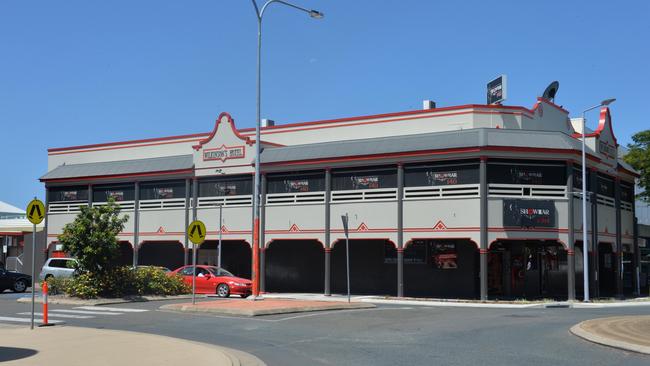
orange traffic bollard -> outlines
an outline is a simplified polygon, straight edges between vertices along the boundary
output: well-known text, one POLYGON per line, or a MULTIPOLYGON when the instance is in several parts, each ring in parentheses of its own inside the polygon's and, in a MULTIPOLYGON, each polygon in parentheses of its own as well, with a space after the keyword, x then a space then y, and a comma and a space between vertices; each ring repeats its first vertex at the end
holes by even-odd
POLYGON ((43 324, 40 326, 47 326, 52 325, 48 323, 48 286, 46 281, 43 281, 42 286, 43 306, 43 324))

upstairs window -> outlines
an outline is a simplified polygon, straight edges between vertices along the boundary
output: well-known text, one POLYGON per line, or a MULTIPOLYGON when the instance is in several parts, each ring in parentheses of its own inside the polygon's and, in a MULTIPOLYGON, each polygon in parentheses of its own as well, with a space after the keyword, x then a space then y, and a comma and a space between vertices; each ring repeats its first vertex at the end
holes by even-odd
POLYGON ((185 198, 186 184, 182 179, 177 181, 170 181, 148 182, 140 184, 140 199, 143 200, 166 199, 185 198))
POLYGON ((610 177, 599 174, 598 179, 597 194, 613 198, 614 196, 615 198, 614 184, 614 180, 610 177))
POLYGON ((414 165, 405 167, 404 183, 406 187, 439 186, 466 184, 475 184, 479 183, 479 167, 478 163, 472 162, 467 163, 445 164, 414 165))
POLYGON ((135 184, 121 184, 119 185, 111 185, 93 186, 93 202, 107 202, 109 198, 113 198, 116 202, 125 201, 133 201, 135 198, 135 184))
POLYGON ((52 187, 48 188, 49 192, 49 202, 60 202, 83 201, 88 201, 88 186, 67 186, 65 187, 52 187))
POLYGON ((496 161, 498 162, 488 161, 488 183, 532 185, 566 185, 566 167, 564 164, 542 163, 538 163, 523 161, 519 162, 515 161, 496 161))
POLYGON ((396 168, 381 168, 379 169, 367 169, 343 170, 332 172, 332 190, 336 191, 341 190, 358 190, 369 189, 392 188, 397 188, 397 183, 396 168))
POLYGON ((325 181, 324 172, 313 172, 311 173, 298 173, 294 174, 272 175, 267 175, 267 193, 296 193, 322 191, 325 191, 325 181))
POLYGON ((621 182, 620 184, 621 194, 621 201, 630 202, 634 202, 635 198, 634 189, 633 185, 625 182, 621 182))
POLYGON ((238 195, 252 195, 252 187, 253 179, 249 174, 248 176, 216 178, 212 178, 200 180, 198 184, 199 190, 198 194, 200 197, 233 196, 238 195))

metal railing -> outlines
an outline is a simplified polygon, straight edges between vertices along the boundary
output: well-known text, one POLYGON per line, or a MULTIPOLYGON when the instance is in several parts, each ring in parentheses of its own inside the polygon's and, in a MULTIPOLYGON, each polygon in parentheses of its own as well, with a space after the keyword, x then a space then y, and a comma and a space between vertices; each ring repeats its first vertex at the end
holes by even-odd
POLYGON ((325 196, 326 192, 322 191, 317 192, 310 192, 288 193, 282 193, 266 194, 266 205, 275 205, 296 204, 298 205, 303 204, 325 203, 325 196))
POLYGON ((567 198, 567 191, 566 186, 538 185, 527 185, 505 184, 489 184, 488 187, 489 195, 493 197, 515 197, 538 198, 546 198, 544 199, 553 198, 567 198))
POLYGON ((466 184, 464 185, 436 186, 414 187, 408 187, 404 188, 404 200, 438 199, 463 198, 478 198, 480 195, 480 184, 466 184))
POLYGON ((397 188, 390 188, 388 189, 375 189, 355 190, 333 191, 331 193, 331 202, 347 202, 370 201, 392 201, 397 199, 397 188))
POLYGON ((226 207, 241 206, 248 206, 252 205, 252 195, 235 195, 231 196, 225 196, 203 197, 198 197, 198 208, 206 208, 222 206, 226 207))
MULTIPOLYGON (((116 203, 120 208, 122 210, 134 210, 135 205, 135 201, 116 201, 116 203)), ((94 202, 91 204, 95 207, 99 207, 104 206, 108 204, 108 202, 94 202)))
POLYGON ((139 209, 143 211, 149 210, 170 209, 185 209, 185 198, 175 198, 173 199, 164 199, 142 200, 139 201, 139 209))
POLYGON ((55 213, 77 213, 81 211, 79 207, 88 205, 88 201, 70 201, 68 202, 63 202, 49 203, 48 208, 48 213, 54 214, 55 213))

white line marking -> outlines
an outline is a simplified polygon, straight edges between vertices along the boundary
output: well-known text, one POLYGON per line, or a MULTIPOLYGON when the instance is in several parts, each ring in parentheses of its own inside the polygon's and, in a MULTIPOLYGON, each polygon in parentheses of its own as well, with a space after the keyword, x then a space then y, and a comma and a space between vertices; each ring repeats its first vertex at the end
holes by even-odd
MULTIPOLYGON (((85 315, 81 315, 63 314, 49 313, 49 317, 66 318, 85 319, 94 318, 94 316, 85 315)), ((32 313, 28 312, 25 312, 21 313, 17 313, 17 315, 29 315, 32 313)), ((43 316, 43 313, 37 312, 34 314, 37 316, 43 316)))
POLYGON ((76 307, 73 309, 82 309, 96 311, 102 311, 129 312, 135 312, 133 313, 142 312, 146 312, 150 310, 143 309, 123 308, 114 307, 94 306, 79 306, 81 307, 76 307))
MULTIPOLYGON (((30 318, 26 318, 6 317, 0 317, 0 321, 11 322, 30 323, 31 319, 30 318)), ((40 319, 36 318, 34 319, 35 323, 43 323, 43 319, 40 319)), ((60 321, 54 320, 49 322, 50 323, 61 323, 64 321, 60 321)))
POLYGON ((75 314, 80 314, 99 315, 123 315, 123 313, 114 312, 100 311, 93 311, 73 310, 68 310, 59 309, 55 310, 50 310, 50 312, 70 313, 75 314))

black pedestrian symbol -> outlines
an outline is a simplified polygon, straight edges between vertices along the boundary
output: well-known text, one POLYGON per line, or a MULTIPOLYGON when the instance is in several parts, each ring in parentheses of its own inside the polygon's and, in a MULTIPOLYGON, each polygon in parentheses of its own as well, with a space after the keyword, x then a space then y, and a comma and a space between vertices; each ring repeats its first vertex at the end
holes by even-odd
POLYGON ((31 217, 29 218, 34 218, 34 212, 35 210, 38 216, 37 217, 38 219, 42 219, 43 218, 43 214, 41 212, 40 207, 36 204, 34 204, 31 208, 29 216, 31 217))
POLYGON ((193 236, 194 236, 196 231, 198 231, 198 235, 199 237, 203 237, 203 234, 201 230, 200 225, 196 224, 195 224, 192 229, 190 235, 193 236))

